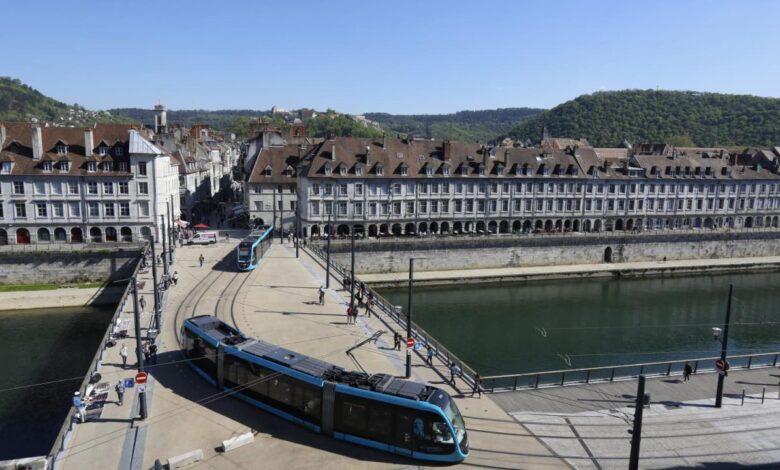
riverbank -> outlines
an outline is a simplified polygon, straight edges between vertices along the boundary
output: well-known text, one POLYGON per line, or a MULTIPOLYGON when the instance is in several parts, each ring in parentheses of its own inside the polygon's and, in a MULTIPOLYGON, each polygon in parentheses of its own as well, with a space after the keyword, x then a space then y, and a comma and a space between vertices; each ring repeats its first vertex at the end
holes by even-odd
POLYGON ((91 287, 68 287, 58 288, 54 286, 47 289, 33 289, 21 290, 26 286, 18 286, 20 290, 13 290, 0 293, 0 312, 7 311, 89 306, 94 307, 116 304, 124 291, 125 285, 118 285, 91 287))
MULTIPOLYGON (((613 277, 657 277, 681 275, 722 273, 731 272, 752 272, 780 270, 780 255, 769 257, 702 259, 633 262, 619 263, 558 265, 460 270, 425 271, 416 271, 414 275, 415 285, 447 285, 466 282, 473 283, 496 283, 544 280, 577 279, 613 277)), ((408 284, 408 272, 393 272, 389 273, 368 273, 359 275, 360 280, 374 287, 401 287, 408 284)))

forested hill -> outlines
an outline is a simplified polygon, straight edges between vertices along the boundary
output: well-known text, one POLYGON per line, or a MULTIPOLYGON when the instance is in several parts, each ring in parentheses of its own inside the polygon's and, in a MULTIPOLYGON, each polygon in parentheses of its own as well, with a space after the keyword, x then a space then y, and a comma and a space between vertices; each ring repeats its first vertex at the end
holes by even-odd
POLYGON ((498 135, 506 135, 518 122, 541 113, 543 109, 527 108, 504 108, 502 109, 471 111, 462 111, 450 114, 398 115, 383 113, 366 113, 365 117, 380 124, 386 131, 405 134, 410 133, 420 137, 442 139, 449 139, 465 141, 478 141, 485 142, 494 140, 498 135))
POLYGON ((780 99, 751 96, 692 92, 641 90, 602 92, 581 96, 522 122, 509 131, 509 136, 520 139, 538 140, 542 127, 546 125, 551 137, 587 138, 594 146, 616 146, 624 139, 633 142, 648 140, 663 141, 680 145, 715 146, 767 146, 780 144, 780 99))
MULTIPOLYGON (((190 127, 195 124, 199 124, 204 123, 215 129, 224 130, 229 129, 234 122, 241 118, 256 118, 270 114, 270 111, 264 111, 243 109, 245 110, 167 110, 167 119, 169 124, 180 124, 186 127, 190 127)), ((133 108, 117 108, 109 110, 114 114, 127 116, 139 122, 149 125, 153 125, 155 112, 153 109, 133 108)))
POLYGON ((43 94, 37 90, 23 83, 19 80, 8 77, 0 77, 0 121, 31 121, 36 118, 39 122, 51 122, 66 125, 87 125, 96 122, 130 122, 127 118, 112 115, 103 111, 90 111, 76 104, 71 105, 58 101, 43 94))

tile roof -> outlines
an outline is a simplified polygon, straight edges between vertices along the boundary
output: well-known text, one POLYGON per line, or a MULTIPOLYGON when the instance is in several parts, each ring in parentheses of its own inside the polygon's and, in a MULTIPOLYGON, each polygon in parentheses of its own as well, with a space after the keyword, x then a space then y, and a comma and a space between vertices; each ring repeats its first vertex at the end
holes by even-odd
POLYGON ((294 184, 296 184, 298 174, 297 169, 300 158, 307 152, 297 145, 293 144, 275 147, 262 147, 255 161, 248 179, 248 183, 294 184))

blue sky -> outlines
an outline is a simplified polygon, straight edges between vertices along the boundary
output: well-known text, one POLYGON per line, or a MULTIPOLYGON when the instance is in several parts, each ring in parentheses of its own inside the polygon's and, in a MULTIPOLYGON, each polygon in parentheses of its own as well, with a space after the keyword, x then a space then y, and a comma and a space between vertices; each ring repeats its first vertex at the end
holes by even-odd
POLYGON ((1 74, 18 78, 54 98, 94 109, 117 107, 151 107, 159 99, 171 109, 281 108, 332 108, 345 112, 437 113, 501 107, 551 107, 584 93, 627 88, 653 88, 780 96, 780 41, 777 34, 780 2, 772 1, 436 1, 222 1, 117 1, 41 0, 8 2, 3 8, 1 74))

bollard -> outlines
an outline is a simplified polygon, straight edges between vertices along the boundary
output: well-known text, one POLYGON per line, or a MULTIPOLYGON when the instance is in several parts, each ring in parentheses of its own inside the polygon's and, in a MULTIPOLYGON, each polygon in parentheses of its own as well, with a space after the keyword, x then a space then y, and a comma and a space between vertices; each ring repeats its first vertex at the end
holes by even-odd
POLYGON ((743 388, 742 395, 741 406, 744 406, 745 391, 743 388))
POLYGON ((766 389, 767 388, 763 387, 762 392, 762 396, 761 403, 764 404, 765 397, 765 393, 766 389))

